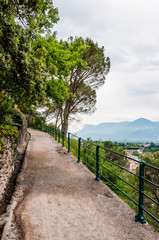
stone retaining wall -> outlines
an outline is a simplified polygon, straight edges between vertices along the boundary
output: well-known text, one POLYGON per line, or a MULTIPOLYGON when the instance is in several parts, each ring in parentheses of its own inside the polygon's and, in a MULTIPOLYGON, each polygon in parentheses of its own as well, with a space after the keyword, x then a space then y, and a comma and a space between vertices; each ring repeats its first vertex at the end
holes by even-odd
POLYGON ((22 140, 19 144, 18 138, 15 142, 11 137, 5 137, 7 138, 0 139, 0 239, 1 239, 3 228, 10 214, 7 209, 7 206, 10 202, 15 187, 17 174, 18 174, 24 157, 27 144, 29 140, 29 135, 25 133, 25 138, 23 138, 23 143, 22 140))
MULTIPOLYGON (((9 137, 5 138, 1 138, 2 144, 0 147, 0 200, 2 201, 3 198, 5 194, 5 191, 10 181, 11 177, 13 174, 15 167, 15 150, 17 146, 15 142, 9 137)), ((1 215, 1 211, 0 213, 1 215)))

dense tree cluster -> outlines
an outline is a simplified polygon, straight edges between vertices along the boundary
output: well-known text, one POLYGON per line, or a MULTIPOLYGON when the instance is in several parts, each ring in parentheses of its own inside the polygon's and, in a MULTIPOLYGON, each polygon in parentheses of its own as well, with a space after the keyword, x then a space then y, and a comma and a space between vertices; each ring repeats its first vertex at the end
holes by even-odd
MULTIPOLYGON (((69 37, 67 41, 56 41, 56 33, 50 34, 54 24, 59 21, 58 13, 58 9, 54 7, 52 0, 2 0, 0 3, 0 82, 1 108, 4 104, 3 113, 6 106, 6 97, 10 108, 16 106, 29 117, 35 115, 37 107, 43 108, 44 112, 42 117, 43 121, 54 120, 55 124, 67 132, 69 119, 71 114, 80 113, 88 113, 95 111, 96 95, 96 89, 104 84, 105 77, 109 71, 110 66, 110 62, 109 58, 105 59, 103 47, 101 48, 89 38, 84 39, 81 37, 69 37)), ((6 115, 9 114, 9 108, 6 115)))
POLYGON ((45 85, 46 79, 44 71, 44 60, 40 58, 40 54, 42 55, 44 54, 41 48, 38 49, 39 53, 38 55, 35 51, 34 45, 37 40, 39 34, 43 31, 48 31, 51 26, 58 21, 58 13, 57 9, 53 7, 52 1, 44 0, 31 1, 21 0, 23 1, 15 0, 2 0, 0 4, 0 50, 1 48, 0 57, 0 92, 4 91, 13 102, 18 104, 19 106, 24 104, 28 106, 36 104, 40 100, 44 94, 45 90, 45 85))

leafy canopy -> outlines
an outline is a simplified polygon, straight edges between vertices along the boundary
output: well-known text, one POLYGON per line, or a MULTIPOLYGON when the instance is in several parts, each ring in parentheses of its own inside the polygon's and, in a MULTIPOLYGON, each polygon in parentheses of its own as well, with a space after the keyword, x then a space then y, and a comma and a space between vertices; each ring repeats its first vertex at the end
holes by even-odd
POLYGON ((53 26, 58 20, 58 10, 53 5, 52 0, 9 0, 2 0, 0 3, 0 51, 0 92, 3 91, 16 103, 20 105, 25 105, 29 107, 31 104, 35 105, 45 97, 46 79, 46 75, 44 71, 45 67, 45 62, 44 57, 40 58, 40 56, 44 56, 44 49, 37 49, 34 44, 39 40, 38 35, 45 31, 49 32, 49 28, 53 26))

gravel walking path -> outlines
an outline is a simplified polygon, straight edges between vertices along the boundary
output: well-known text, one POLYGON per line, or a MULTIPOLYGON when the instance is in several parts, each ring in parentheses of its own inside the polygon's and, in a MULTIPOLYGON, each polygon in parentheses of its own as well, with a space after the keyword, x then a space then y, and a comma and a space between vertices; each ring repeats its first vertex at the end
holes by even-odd
POLYGON ((2 240, 14 239, 27 240, 151 240, 159 240, 159 234, 155 232, 148 224, 144 225, 134 222, 135 212, 105 185, 100 181, 96 181, 94 175, 80 163, 77 163, 75 157, 59 144, 48 134, 33 130, 28 130, 31 134, 31 139, 29 143, 23 167, 18 179, 18 184, 9 211, 13 212, 11 215, 10 221, 5 227, 2 240))

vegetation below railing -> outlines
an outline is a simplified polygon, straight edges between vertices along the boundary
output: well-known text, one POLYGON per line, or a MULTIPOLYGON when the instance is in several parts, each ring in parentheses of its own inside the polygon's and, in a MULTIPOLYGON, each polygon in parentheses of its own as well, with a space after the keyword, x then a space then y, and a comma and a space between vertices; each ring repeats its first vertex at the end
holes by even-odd
POLYGON ((42 131, 47 132, 51 135, 60 143, 68 149, 68 152, 71 152, 78 160, 78 162, 81 162, 89 168, 95 175, 97 180, 102 180, 106 184, 128 204, 136 211, 135 221, 139 221, 146 224, 146 220, 154 227, 156 231, 159 231, 159 197, 158 193, 159 189, 159 165, 158 160, 151 162, 139 161, 126 156, 124 151, 122 148, 118 148, 116 144, 111 144, 107 141, 103 143, 100 142, 96 144, 90 140, 88 141, 84 140, 73 134, 68 133, 68 138, 64 141, 64 133, 52 126, 34 126, 35 129, 39 129, 42 131), (133 161, 137 166, 136 171, 134 172, 130 171, 129 161, 133 161))

